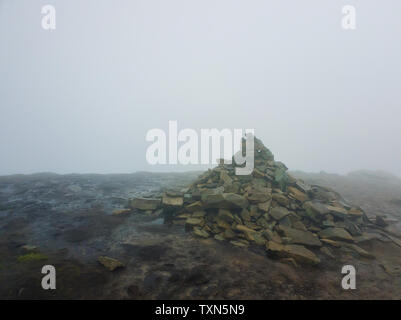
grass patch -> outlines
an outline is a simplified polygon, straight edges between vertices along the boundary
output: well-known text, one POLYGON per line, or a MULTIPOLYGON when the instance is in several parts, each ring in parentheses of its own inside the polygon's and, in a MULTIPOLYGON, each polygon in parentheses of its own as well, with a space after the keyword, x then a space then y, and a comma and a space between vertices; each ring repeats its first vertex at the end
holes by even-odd
POLYGON ((18 262, 32 262, 46 260, 49 258, 47 256, 41 253, 27 253, 29 254, 22 255, 18 257, 18 262))

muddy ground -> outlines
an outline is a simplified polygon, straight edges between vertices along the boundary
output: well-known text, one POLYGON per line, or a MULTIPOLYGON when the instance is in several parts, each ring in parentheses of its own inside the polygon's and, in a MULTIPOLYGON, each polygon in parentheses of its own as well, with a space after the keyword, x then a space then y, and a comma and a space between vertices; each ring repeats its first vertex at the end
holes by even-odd
MULTIPOLYGON (((364 242, 358 245, 375 255, 376 259, 363 258, 334 249, 335 260, 319 254, 322 263, 317 266, 295 266, 290 262, 267 256, 262 248, 254 247, 243 249, 211 239, 200 240, 185 232, 182 227, 165 225, 161 217, 135 213, 118 216, 111 215, 113 210, 124 207, 128 199, 137 196, 159 196, 165 187, 184 186, 197 177, 198 173, 162 174, 141 173, 122 175, 62 175, 46 174, 0 177, 0 299, 401 299, 401 248, 388 239, 382 238, 364 242), (57 289, 45 291, 41 287, 41 267, 46 264, 55 265, 57 273, 57 289), (357 289, 346 291, 341 288, 341 267, 346 264, 354 265, 357 272, 357 289), (115 258, 126 264, 125 268, 110 272, 96 261, 100 254, 115 258), (34 246, 36 255, 30 257, 26 245, 34 246)), ((371 217, 380 214, 392 220, 390 228, 396 232, 401 218, 401 206, 393 199, 401 198, 401 186, 398 190, 397 178, 366 186, 366 178, 375 181, 371 176, 350 180, 346 177, 327 178, 324 174, 303 177, 333 187, 346 197, 362 206, 371 217), (355 192, 359 182, 362 193, 355 192)))

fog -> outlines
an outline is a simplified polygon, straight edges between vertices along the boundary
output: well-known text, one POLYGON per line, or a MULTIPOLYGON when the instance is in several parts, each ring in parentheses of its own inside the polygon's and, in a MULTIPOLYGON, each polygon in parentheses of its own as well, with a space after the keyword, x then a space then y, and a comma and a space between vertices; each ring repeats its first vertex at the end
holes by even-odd
POLYGON ((168 120, 177 120, 179 128, 253 129, 275 156, 293 170, 345 173, 358 169, 386 170, 401 176, 401 87, 400 0, 376 1, 364 0, 336 1, 306 0, 302 1, 172 0, 95 0, 91 1, 65 0, 0 0, 0 174, 46 172, 67 173, 122 173, 143 170, 151 171, 188 170, 195 166, 150 166, 144 157, 149 143, 144 139, 149 129, 158 128, 168 130, 168 120), (355 5, 357 30, 344 30, 341 26, 343 4, 355 5), (43 30, 41 9, 44 4, 52 4, 56 10, 56 30, 43 30))

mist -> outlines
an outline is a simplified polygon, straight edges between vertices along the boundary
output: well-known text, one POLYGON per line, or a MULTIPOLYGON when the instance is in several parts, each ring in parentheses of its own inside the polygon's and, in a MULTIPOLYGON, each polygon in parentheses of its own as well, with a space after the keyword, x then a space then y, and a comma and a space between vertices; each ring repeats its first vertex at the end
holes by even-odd
POLYGON ((341 24, 343 3, 334 1, 210 1, 156 0, 112 1, 108 0, 78 1, 0 0, 0 174, 47 172, 66 173, 123 173, 144 170, 165 171, 199 169, 195 166, 149 165, 144 157, 150 143, 145 140, 146 133, 153 128, 168 130, 168 120, 178 120, 178 129, 227 128, 255 129, 255 134, 291 170, 343 173, 359 169, 382 170, 401 175, 400 125, 401 113, 401 47, 399 39, 401 3, 397 1, 349 1, 356 8, 357 30, 343 30, 341 24), (43 30, 41 9, 44 4, 51 4, 56 8, 57 30, 43 30))

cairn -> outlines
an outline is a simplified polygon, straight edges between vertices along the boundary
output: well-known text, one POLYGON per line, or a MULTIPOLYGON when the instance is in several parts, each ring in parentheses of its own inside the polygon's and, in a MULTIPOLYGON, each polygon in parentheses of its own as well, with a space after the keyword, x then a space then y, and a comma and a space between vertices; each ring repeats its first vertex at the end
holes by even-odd
MULTIPOLYGON (((164 211, 166 221, 185 226, 186 230, 201 238, 213 238, 219 241, 227 241, 235 246, 242 247, 259 246, 266 250, 269 256, 291 259, 295 262, 317 264, 320 260, 319 256, 323 255, 334 258, 333 250, 344 248, 366 258, 372 257, 368 252, 356 245, 358 238, 362 236, 364 226, 369 222, 362 209, 348 204, 338 193, 326 188, 310 185, 288 173, 287 168, 282 162, 275 161, 273 155, 258 138, 254 138, 254 169, 251 175, 235 175, 234 156, 232 164, 222 164, 202 174, 190 187, 179 191, 166 191, 161 201, 164 211)), ((243 151, 245 142, 243 139, 243 151)))

